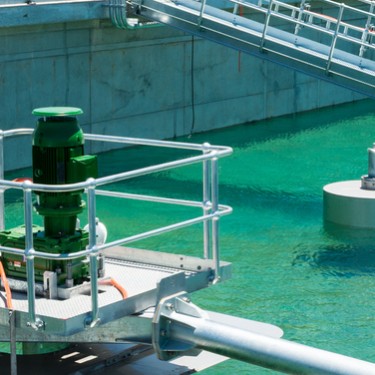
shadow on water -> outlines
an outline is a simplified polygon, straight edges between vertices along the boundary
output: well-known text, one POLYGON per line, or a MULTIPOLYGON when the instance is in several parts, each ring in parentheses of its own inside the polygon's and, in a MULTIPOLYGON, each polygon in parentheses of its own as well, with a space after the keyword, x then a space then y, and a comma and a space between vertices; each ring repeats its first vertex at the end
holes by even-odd
POLYGON ((322 235, 325 240, 318 248, 310 249, 297 249, 295 258, 293 262, 293 266, 307 264, 311 267, 317 269, 326 276, 332 276, 348 278, 358 276, 365 276, 375 274, 375 231, 370 229, 363 229, 340 226, 330 223, 325 223, 322 231, 322 235))

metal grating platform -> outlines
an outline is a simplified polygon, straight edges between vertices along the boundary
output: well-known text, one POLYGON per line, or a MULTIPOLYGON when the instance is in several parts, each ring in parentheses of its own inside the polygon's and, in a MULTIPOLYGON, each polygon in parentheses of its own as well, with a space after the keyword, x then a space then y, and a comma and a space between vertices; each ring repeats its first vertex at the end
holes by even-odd
MULTIPOLYGON (((191 257, 130 248, 116 247, 105 250, 105 276, 115 279, 128 292, 128 297, 124 300, 118 289, 110 285, 99 285, 99 291, 98 300, 101 325, 142 311, 157 304, 162 297, 183 291, 190 292, 208 287, 213 278, 213 261, 191 257)), ((91 311, 91 301, 90 290, 83 288, 81 293, 77 294, 66 300, 50 299, 43 297, 37 297, 35 302, 36 314, 46 324, 43 331, 44 335, 51 335, 68 336, 79 332, 87 328, 85 322, 91 311)), ((14 309, 17 315, 17 326, 22 330, 27 325, 28 313, 27 293, 16 292, 12 294, 14 309)), ((9 324, 8 310, 5 304, 5 292, 0 290, 0 323, 6 326, 9 324)), ((230 277, 230 265, 222 262, 221 266, 223 279, 230 277)), ((9 334, 6 329, 3 333, 9 340, 9 334)), ((4 339, 0 329, 0 340, 4 339)))
MULTIPOLYGON (((126 289, 129 297, 135 297, 152 290, 155 289, 160 280, 173 274, 180 270, 164 269, 161 267, 151 267, 146 264, 125 262, 114 259, 107 259, 105 263, 107 275, 115 279, 120 285, 126 289)), ((84 288, 81 293, 64 300, 53 300, 41 297, 36 297, 36 313, 59 319, 68 319, 80 314, 90 311, 91 302, 90 291, 84 288)), ((107 306, 123 299, 121 295, 117 289, 110 285, 99 285, 99 307, 107 306)), ((25 293, 12 292, 14 310, 27 312, 28 308, 27 297, 25 293)), ((4 299, 2 298, 0 302, 0 307, 5 307, 4 299)), ((86 282, 88 289, 90 283, 86 282)))

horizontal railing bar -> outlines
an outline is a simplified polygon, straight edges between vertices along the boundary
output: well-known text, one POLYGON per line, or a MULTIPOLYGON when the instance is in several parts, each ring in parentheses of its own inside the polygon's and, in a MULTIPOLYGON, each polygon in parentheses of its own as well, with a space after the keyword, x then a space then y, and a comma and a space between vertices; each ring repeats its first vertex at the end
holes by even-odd
POLYGON ((128 137, 115 136, 111 136, 95 134, 85 134, 85 140, 96 141, 101 141, 119 143, 124 143, 133 145, 137 145, 150 146, 171 148, 178 149, 184 149, 200 151, 214 150, 221 151, 226 151, 232 148, 225 146, 221 146, 211 145, 208 143, 199 144, 183 142, 179 142, 171 141, 136 138, 128 137))
POLYGON ((2 134, 4 138, 9 137, 21 135, 33 135, 31 134, 35 131, 34 130, 33 128, 18 128, 16 129, 4 130, 3 129, 2 134))
MULTIPOLYGON (((371 13, 365 10, 359 9, 344 3, 340 3, 330 0, 323 0, 322 3, 328 4, 334 7, 334 8, 338 8, 343 7, 357 13, 368 16, 371 13)), ((286 9, 295 10, 299 12, 307 12, 307 10, 302 10, 298 7, 282 1, 276 0, 272 0, 272 4, 286 9)), ((239 0, 231 0, 229 1, 235 4, 241 5, 246 8, 255 9, 265 9, 266 12, 267 8, 258 5, 250 2, 246 2, 239 0)), ((374 2, 373 1, 357 0, 370 5, 374 2)), ((268 5, 270 1, 263 1, 264 5, 268 5)))
MULTIPOLYGON (((194 151, 219 151, 232 152, 231 148, 227 146, 212 145, 208 143, 198 144, 194 143, 159 140, 136 138, 132 137, 112 136, 96 134, 84 133, 84 139, 91 141, 96 141, 116 143, 121 143, 131 145, 137 145, 150 146, 170 148, 179 149, 185 149, 194 151)), ((1 132, 4 137, 8 137, 20 135, 30 135, 34 132, 34 128, 18 128, 16 129, 5 130, 1 132)))
POLYGON ((0 180, 0 188, 30 189, 34 191, 53 192, 66 192, 86 189, 91 186, 99 186, 118 182, 136 177, 140 177, 152 173, 168 170, 177 167, 185 166, 200 162, 200 161, 209 160, 214 157, 218 156, 215 151, 215 156, 209 154, 209 153, 176 161, 169 162, 125 172, 120 173, 109 176, 97 178, 98 179, 90 179, 86 181, 72 184, 58 184, 54 185, 40 184, 33 183, 29 181, 20 182, 4 180, 0 180))
MULTIPOLYGON (((65 260, 72 259, 89 255, 92 251, 90 249, 86 249, 84 250, 72 253, 65 253, 67 254, 59 253, 48 253, 34 250, 33 255, 38 258, 49 259, 56 259, 65 260)), ((1 252, 23 256, 25 253, 25 249, 22 249, 5 246, 0 246, 0 252, 1 252)))
POLYGON ((125 199, 145 201, 157 203, 163 203, 191 207, 196 207, 203 208, 206 206, 203 202, 170 198, 154 196, 143 195, 141 194, 125 193, 113 191, 103 190, 96 190, 96 195, 125 199))
POLYGON ((225 156, 227 153, 222 153, 215 151, 215 155, 212 153, 203 154, 201 155, 179 160, 156 165, 143 168, 129 172, 124 172, 110 176, 106 177, 102 177, 95 180, 98 187, 105 184, 117 182, 121 181, 135 177, 140 177, 152 173, 159 172, 183 166, 191 165, 205 160, 209 160, 217 156, 225 156))
MULTIPOLYGON (((197 201, 185 200, 178 199, 174 198, 170 198, 154 196, 150 196, 138 194, 116 192, 104 190, 96 190, 96 194, 101 196, 105 196, 121 198, 126 199, 146 201, 157 203, 162 203, 194 207, 203 208, 207 208, 205 203, 197 201)), ((219 207, 220 210, 231 210, 230 206, 220 204, 219 207)))
POLYGON ((100 250, 116 246, 123 245, 133 242, 152 237, 157 235, 162 234, 196 224, 207 221, 216 217, 219 217, 230 214, 232 211, 231 207, 230 209, 222 211, 218 211, 213 213, 191 219, 174 224, 156 229, 152 230, 139 234, 123 239, 118 240, 111 242, 105 244, 100 246, 100 250))
MULTIPOLYGON (((184 166, 197 163, 204 160, 208 160, 214 157, 222 157, 230 154, 234 151, 230 147, 218 146, 213 146, 207 143, 199 144, 157 140, 133 138, 114 136, 106 136, 94 134, 85 134, 85 139, 95 141, 102 141, 131 144, 135 145, 152 146, 179 149, 187 149, 195 151, 202 151, 204 154, 175 161, 160 164, 131 171, 129 171, 109 176, 102 177, 94 180, 71 184, 58 185, 36 184, 29 181, 20 182, 4 180, 0 180, 0 185, 6 188, 29 189, 47 192, 64 192, 84 189, 94 184, 96 186, 141 176, 147 174, 162 171, 180 166, 184 166), (216 152, 214 155, 208 151, 216 152)), ((4 131, 4 137, 26 134, 32 134, 33 129, 16 129, 9 131, 4 131)))
MULTIPOLYGON (((34 250, 33 254, 36 258, 65 260, 77 258, 90 255, 90 253, 100 251, 115 246, 122 245, 165 233, 209 220, 215 217, 219 217, 227 215, 232 212, 232 208, 225 205, 219 205, 219 211, 206 215, 187 220, 166 226, 158 228, 152 230, 114 241, 98 246, 93 249, 86 249, 84 250, 66 254, 56 253, 50 253, 34 250)), ((6 246, 0 246, 0 252, 9 253, 23 256, 25 254, 25 250, 6 246)))

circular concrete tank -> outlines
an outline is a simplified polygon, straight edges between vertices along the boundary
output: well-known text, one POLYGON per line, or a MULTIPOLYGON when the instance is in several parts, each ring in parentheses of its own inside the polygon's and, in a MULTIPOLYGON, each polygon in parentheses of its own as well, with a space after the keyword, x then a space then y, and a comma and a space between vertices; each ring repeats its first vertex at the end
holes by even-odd
POLYGON ((375 144, 373 147, 368 149, 368 175, 362 176, 360 180, 345 181, 333 183, 324 186, 323 191, 324 219, 325 223, 331 223, 349 227, 362 228, 366 228, 370 229, 375 228, 375 144))
POLYGON ((335 224, 361 228, 375 228, 375 190, 363 189, 361 180, 352 180, 333 183, 324 186, 323 191, 324 220, 335 224))

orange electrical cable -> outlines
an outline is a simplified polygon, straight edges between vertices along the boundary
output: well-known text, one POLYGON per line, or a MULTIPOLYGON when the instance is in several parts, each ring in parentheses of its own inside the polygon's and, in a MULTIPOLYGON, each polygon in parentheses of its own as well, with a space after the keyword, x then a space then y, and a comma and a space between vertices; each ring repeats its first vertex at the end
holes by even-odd
POLYGON ((28 181, 32 182, 32 179, 28 177, 18 177, 20 178, 16 178, 11 181, 16 182, 23 182, 28 181))
POLYGON ((111 285, 115 287, 122 295, 123 299, 126 299, 128 296, 128 294, 125 288, 114 279, 112 278, 107 278, 109 279, 104 279, 99 281, 99 284, 102 285, 111 285))
POLYGON ((5 272, 3 266, 2 262, 0 260, 0 274, 1 280, 3 284, 6 294, 6 306, 7 308, 12 310, 13 308, 11 291, 9 285, 5 272))

